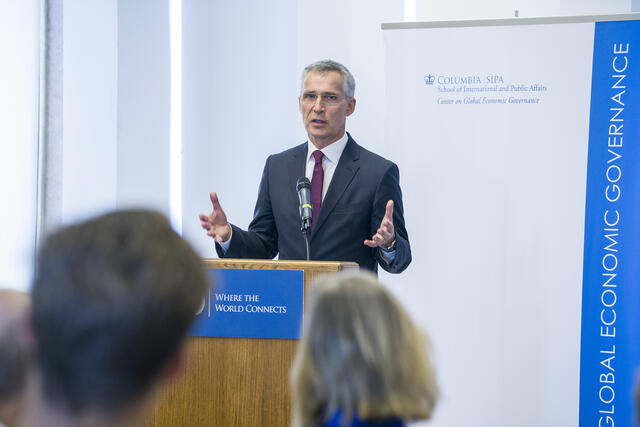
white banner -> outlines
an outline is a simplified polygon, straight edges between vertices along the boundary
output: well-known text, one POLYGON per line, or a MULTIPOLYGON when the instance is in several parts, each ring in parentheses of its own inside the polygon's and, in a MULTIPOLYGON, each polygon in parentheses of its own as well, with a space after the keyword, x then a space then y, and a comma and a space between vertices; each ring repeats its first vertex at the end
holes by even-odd
POLYGON ((594 23, 567 24, 508 25, 441 28, 385 29, 387 92, 386 144, 393 147, 392 159, 399 164, 414 258, 413 274, 422 278, 422 299, 407 303, 425 314, 421 319, 433 339, 442 398, 429 426, 578 426, 581 300, 587 154, 594 23))

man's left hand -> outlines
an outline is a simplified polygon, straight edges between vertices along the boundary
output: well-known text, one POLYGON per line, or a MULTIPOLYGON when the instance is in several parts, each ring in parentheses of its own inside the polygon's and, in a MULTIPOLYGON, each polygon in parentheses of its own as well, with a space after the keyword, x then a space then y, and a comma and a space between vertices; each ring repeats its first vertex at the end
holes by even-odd
POLYGON ((390 199, 386 205, 385 214, 378 229, 371 239, 372 240, 364 240, 364 244, 372 248, 377 247, 387 248, 391 245, 395 237, 395 232, 393 222, 393 210, 394 202, 390 199))

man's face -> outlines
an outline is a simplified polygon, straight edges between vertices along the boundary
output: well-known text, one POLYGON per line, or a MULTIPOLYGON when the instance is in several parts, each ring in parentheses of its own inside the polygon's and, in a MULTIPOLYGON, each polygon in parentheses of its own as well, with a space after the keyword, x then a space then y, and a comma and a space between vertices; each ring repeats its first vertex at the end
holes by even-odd
POLYGON ((310 140, 317 148, 322 149, 339 139, 345 132, 346 117, 353 113, 355 106, 355 98, 348 99, 343 89, 343 80, 341 75, 338 71, 320 72, 311 71, 307 75, 303 85, 303 91, 299 98, 299 109, 310 140))

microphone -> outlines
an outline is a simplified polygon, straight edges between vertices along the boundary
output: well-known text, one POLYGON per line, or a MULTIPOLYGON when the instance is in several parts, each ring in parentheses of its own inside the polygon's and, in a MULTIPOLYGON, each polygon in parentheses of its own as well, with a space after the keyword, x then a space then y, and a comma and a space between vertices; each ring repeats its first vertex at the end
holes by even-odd
POLYGON ((310 229, 312 221, 312 211, 313 209, 311 203, 311 184, 308 178, 302 177, 297 180, 296 187, 300 203, 299 209, 302 222, 301 227, 301 231, 307 235, 310 229))

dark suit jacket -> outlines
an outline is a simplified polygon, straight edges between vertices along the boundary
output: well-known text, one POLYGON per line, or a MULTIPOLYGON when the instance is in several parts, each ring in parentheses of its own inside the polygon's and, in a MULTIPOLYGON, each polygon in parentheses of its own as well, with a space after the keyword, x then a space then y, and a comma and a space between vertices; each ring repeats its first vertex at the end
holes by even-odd
MULTIPOLYGON (((350 136, 336 168, 310 236, 310 260, 351 261, 357 262, 362 268, 376 272, 378 263, 387 271, 394 273, 402 272, 411 263, 411 252, 404 220, 398 168, 394 163, 359 146, 350 136), (393 219, 397 242, 395 258, 390 265, 381 258, 380 249, 366 246, 363 241, 372 237, 380 225, 385 212, 387 200, 394 200, 393 219)), ((232 238, 226 254, 216 242, 216 250, 220 257, 235 258, 272 259, 279 253, 279 260, 306 260, 305 240, 300 230, 299 200, 295 186, 297 179, 305 175, 307 142, 281 153, 269 156, 264 169, 253 219, 247 232, 232 225, 232 238)))

